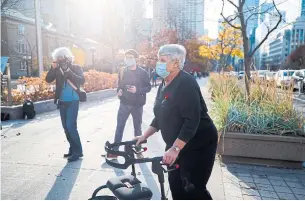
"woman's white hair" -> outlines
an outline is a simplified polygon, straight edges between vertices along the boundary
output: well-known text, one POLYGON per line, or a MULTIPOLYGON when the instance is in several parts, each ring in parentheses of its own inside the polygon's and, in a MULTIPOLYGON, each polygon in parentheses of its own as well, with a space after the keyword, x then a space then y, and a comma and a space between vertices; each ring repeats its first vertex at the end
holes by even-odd
POLYGON ((186 55, 186 48, 185 50, 184 46, 177 44, 166 44, 168 45, 161 46, 158 52, 158 57, 163 55, 168 56, 171 60, 178 59, 179 61, 180 69, 182 70, 184 66, 186 55))
POLYGON ((52 58, 55 60, 57 60, 59 57, 64 58, 66 57, 68 59, 72 62, 74 61, 74 57, 72 53, 69 48, 65 47, 60 47, 56 49, 52 52, 52 58))

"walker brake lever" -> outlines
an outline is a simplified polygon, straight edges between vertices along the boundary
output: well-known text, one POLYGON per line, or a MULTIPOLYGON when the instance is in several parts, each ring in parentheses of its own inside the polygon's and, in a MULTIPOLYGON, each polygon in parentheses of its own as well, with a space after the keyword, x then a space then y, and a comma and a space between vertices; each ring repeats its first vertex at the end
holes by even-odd
POLYGON ((169 167, 166 169, 162 167, 162 168, 166 174, 167 173, 173 171, 177 169, 179 169, 180 165, 179 167, 179 164, 175 164, 171 166, 169 166, 165 164, 161 163, 161 166, 165 166, 169 167))
POLYGON ((147 147, 142 148, 141 146, 140 151, 137 151, 136 147, 134 147, 132 148, 135 154, 140 154, 146 151, 147 151, 147 147))

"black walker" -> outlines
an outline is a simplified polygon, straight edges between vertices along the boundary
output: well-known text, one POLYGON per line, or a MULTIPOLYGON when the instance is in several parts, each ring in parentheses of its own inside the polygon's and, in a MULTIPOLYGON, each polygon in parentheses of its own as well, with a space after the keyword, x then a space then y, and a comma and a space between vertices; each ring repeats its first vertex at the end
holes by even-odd
POLYGON ((129 141, 118 143, 114 143, 112 144, 107 141, 105 145, 105 149, 106 153, 122 156, 125 160, 125 163, 121 164, 110 160, 105 157, 107 164, 115 168, 122 169, 127 169, 131 164, 132 168, 131 175, 126 175, 110 178, 105 185, 99 187, 93 192, 92 197, 88 200, 151 200, 153 193, 147 186, 137 179, 135 169, 135 164, 152 162, 152 172, 158 176, 158 180, 160 185, 161 193, 161 200, 167 200, 165 193, 164 186, 165 179, 164 178, 164 173, 175 170, 180 167, 177 164, 167 169, 163 168, 164 164, 161 163, 163 157, 158 157, 138 159, 134 156, 147 150, 144 148, 139 148, 135 146, 137 141, 129 141), (112 191, 114 196, 109 196, 105 195, 101 196, 97 196, 97 193, 101 190, 107 188, 112 191), (120 151, 115 151, 113 148, 118 146, 124 146, 124 152, 120 151))

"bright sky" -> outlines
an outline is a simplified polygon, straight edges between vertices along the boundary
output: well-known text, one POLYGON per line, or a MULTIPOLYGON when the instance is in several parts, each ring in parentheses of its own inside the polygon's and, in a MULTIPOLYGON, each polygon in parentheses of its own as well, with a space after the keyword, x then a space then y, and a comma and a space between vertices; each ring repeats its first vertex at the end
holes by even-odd
MULTIPOLYGON (((205 7, 206 11, 205 20, 205 27, 208 27, 209 36, 215 38, 217 37, 218 31, 218 20, 221 19, 220 13, 221 13, 222 4, 222 0, 205 0, 205 7)), ((300 7, 300 1, 302 0, 276 0, 276 3, 279 4, 278 9, 286 11, 287 18, 287 22, 289 23, 294 21, 300 14, 299 5, 300 7)), ((154 0, 146 0, 147 10, 146 17, 152 17, 153 15, 153 7, 151 2, 154 0)), ((234 7, 233 7, 229 5, 225 5, 225 15, 232 14, 234 11, 234 7)), ((261 1, 261 3, 265 1, 263 0, 259 0, 261 1)))
MULTIPOLYGON (((215 38, 213 37, 217 37, 218 29, 217 19, 221 19, 220 13, 221 13, 222 4, 222 0, 206 0, 206 15, 205 19, 206 19, 205 27, 209 27, 209 36, 215 38)), ((286 11, 287 19, 287 23, 293 22, 300 14, 299 7, 300 0, 276 0, 276 3, 280 5, 278 6, 279 10, 281 10, 286 11)), ((231 14, 235 11, 234 10, 233 8, 226 5, 225 6, 225 14, 231 14)), ((261 3, 265 1, 259 0, 261 1, 261 3)))

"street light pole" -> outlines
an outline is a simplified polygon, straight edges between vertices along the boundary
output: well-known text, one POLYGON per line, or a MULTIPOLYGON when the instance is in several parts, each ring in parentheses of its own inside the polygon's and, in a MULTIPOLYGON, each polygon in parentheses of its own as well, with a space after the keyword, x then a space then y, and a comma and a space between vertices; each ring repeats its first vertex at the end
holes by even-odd
POLYGON ((94 68, 95 62, 95 56, 96 48, 95 47, 91 47, 90 50, 92 53, 92 65, 94 68))
POLYGON ((43 72, 43 62, 42 45, 41 27, 40 9, 40 0, 34 0, 35 10, 35 14, 36 30, 36 34, 37 52, 38 59, 39 71, 39 77, 41 77, 43 72))
POLYGON ((13 99, 12 98, 12 92, 11 77, 10 68, 10 64, 8 61, 7 66, 7 78, 8 94, 8 105, 11 106, 12 106, 13 99))

